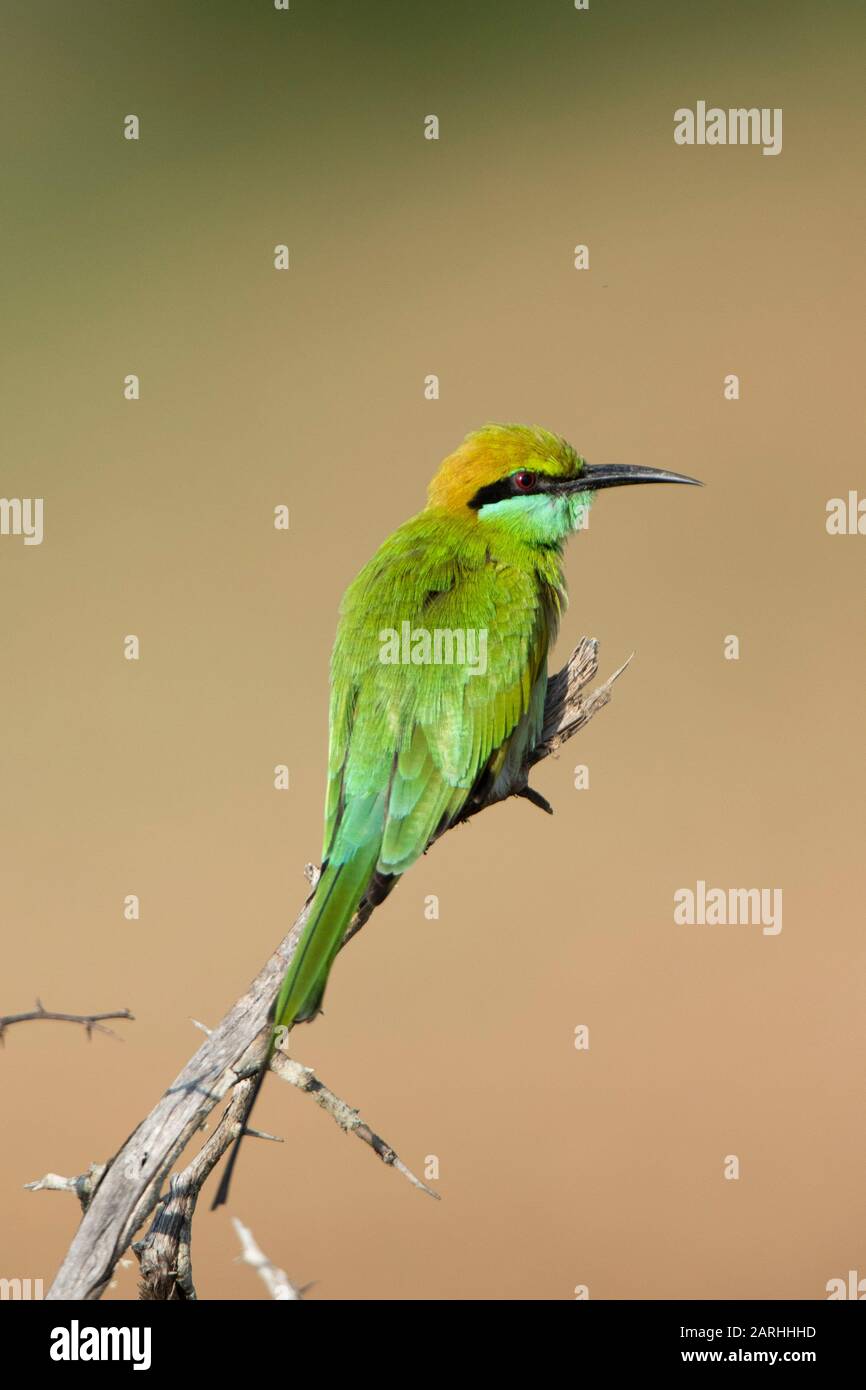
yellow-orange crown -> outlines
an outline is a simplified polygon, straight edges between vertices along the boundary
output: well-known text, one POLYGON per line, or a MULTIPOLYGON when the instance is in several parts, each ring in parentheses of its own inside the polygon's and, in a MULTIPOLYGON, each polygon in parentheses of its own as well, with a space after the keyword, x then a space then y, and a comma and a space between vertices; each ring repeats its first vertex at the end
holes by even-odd
POLYGON ((581 460, 568 441, 539 427, 516 425, 490 424, 467 435, 458 449, 444 459, 428 489, 428 506, 457 511, 465 509, 478 490, 520 469, 525 469, 555 477, 570 477, 580 470, 581 460))

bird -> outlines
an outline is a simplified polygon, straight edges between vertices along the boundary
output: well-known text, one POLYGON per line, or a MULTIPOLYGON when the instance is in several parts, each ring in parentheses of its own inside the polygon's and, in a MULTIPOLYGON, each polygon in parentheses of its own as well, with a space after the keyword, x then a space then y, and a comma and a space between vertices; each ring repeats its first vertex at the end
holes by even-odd
MULTIPOLYGON (((695 478, 661 469, 626 465, 590 465, 566 439, 538 426, 491 424, 470 433, 444 461, 430 483, 426 507, 390 535, 349 586, 342 601, 330 669, 329 749, 322 864, 306 922, 271 1013, 268 1049, 255 1079, 247 1120, 275 1050, 295 1025, 313 1019, 320 1011, 329 973, 356 911, 379 903, 438 835, 460 820, 472 803, 517 793, 550 810, 543 798, 526 786, 525 761, 541 734, 548 679, 547 660, 567 600, 562 558, 567 539, 581 527, 599 490, 642 483, 702 484, 695 478)), ((213 1207, 224 1204, 245 1127, 236 1137, 213 1207)))

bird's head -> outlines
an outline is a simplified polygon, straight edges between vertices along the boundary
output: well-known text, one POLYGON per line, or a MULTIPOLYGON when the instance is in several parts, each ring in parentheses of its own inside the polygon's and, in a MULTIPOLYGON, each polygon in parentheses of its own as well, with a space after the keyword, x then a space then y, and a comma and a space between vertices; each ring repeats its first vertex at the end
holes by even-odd
POLYGON ((566 440, 540 428, 515 425, 489 425, 468 435, 458 449, 444 460, 429 487, 428 506, 473 519, 480 525, 493 524, 504 527, 516 538, 531 544, 556 545, 581 526, 583 515, 599 489, 635 483, 672 482, 701 485, 695 479, 663 470, 625 465, 590 466, 566 440))

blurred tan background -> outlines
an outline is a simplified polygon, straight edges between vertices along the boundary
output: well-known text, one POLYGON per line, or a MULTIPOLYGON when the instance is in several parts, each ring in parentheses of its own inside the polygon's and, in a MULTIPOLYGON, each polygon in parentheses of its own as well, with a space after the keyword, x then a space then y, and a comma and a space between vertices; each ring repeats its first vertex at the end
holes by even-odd
MULTIPOLYGON (((4 922, 0 1011, 133 1009, 120 1043, 49 1022, 10 1028, 0 1062, 6 1126, 0 1153, 0 1276, 52 1278, 78 1221, 73 1197, 22 1190, 47 1170, 72 1175, 113 1154, 199 1043, 190 1017, 216 1024, 278 941, 304 897, 303 864, 320 853, 329 652, 341 591, 387 533, 421 506, 433 470, 468 430, 490 419, 537 422, 566 435, 591 461, 666 466, 705 478, 707 490, 636 489, 603 495, 567 558, 571 603, 554 665, 583 632, 600 639, 602 675, 636 651, 611 707, 534 780, 557 810, 551 822, 524 802, 493 809, 420 862, 336 965, 323 1020, 294 1034, 296 1051, 418 1170, 438 1155, 440 1204, 411 1189, 299 1094, 269 1083, 256 1120, 287 1143, 248 1145, 229 1208, 313 1299, 567 1299, 584 1283, 593 1298, 824 1298, 827 1279, 866 1269, 864 1167, 863 538, 827 536, 825 502, 862 486, 863 9, 856 5, 639 3, 390 3, 116 4, 10 6, 3 66, 4 496, 45 497, 45 543, 0 537, 4 669, 0 817, 4 922), (676 147, 672 112, 697 103, 784 108, 783 149, 676 147), (673 892, 700 879, 719 887, 782 887, 784 928, 674 926, 673 892), (141 375, 141 401, 123 400, 126 374, 141 375), (273 246, 290 245, 291 270, 273 270, 273 246), (291 507, 289 534, 272 529, 276 504, 291 507), (140 141, 121 138, 126 114, 140 115, 140 141), (123 919, 126 894, 140 894, 141 921, 123 919), (273 766, 290 766, 290 791, 273 790, 273 766), (586 242, 591 270, 573 270, 573 245, 586 242), (141 638, 141 661, 122 658, 127 633, 141 638), (574 790, 574 764, 590 766, 590 790, 574 790), (422 396, 427 373, 441 377, 439 401, 422 396), (741 400, 722 398, 730 372, 740 375, 741 400), (740 661, 723 659, 726 635, 739 635, 740 661), (727 1154, 740 1157, 740 1181, 722 1177, 727 1154), (429 113, 442 122, 437 144, 422 137, 429 113), (590 1051, 574 1050, 576 1025, 590 1027, 590 1051), (436 893, 441 919, 425 920, 424 896, 436 893)), ((202 1208, 192 1258, 200 1297, 249 1299, 265 1292, 238 1252, 229 1219, 202 1208)), ((131 1265, 108 1296, 135 1297, 131 1265)))

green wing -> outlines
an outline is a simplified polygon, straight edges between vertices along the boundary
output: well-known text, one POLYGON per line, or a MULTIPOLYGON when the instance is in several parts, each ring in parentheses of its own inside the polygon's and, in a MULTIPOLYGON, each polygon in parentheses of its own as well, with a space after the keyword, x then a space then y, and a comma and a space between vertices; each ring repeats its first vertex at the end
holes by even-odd
POLYGON ((332 863, 353 855, 367 835, 381 837, 376 869, 383 874, 401 874, 424 850, 437 829, 457 817, 473 787, 482 776, 508 778, 540 731, 546 685, 547 648, 559 614, 549 588, 524 568, 493 561, 479 539, 451 532, 422 514, 393 535, 346 593, 332 664, 331 738, 324 855, 332 863), (405 623, 411 632, 474 634, 476 662, 388 664, 381 660, 384 632, 403 633, 405 623), (478 659, 486 642, 486 671, 478 659))

